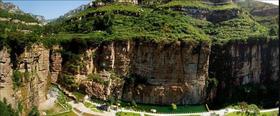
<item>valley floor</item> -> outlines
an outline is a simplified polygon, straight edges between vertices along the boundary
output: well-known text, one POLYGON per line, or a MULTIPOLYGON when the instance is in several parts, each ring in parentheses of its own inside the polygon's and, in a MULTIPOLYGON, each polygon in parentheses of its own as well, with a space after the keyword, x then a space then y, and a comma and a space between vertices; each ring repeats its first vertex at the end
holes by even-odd
MULTIPOLYGON (((192 111, 198 113, 174 113, 176 112, 153 113, 145 111, 136 111, 133 109, 129 107, 119 107, 119 108, 115 106, 111 107, 108 111, 103 111, 96 108, 105 104, 95 101, 90 100, 84 96, 79 100, 77 100, 81 102, 70 101, 69 102, 67 97, 69 95, 73 95, 72 93, 60 88, 56 88, 54 87, 52 91, 48 96, 49 96, 49 100, 42 104, 43 107, 42 107, 41 111, 44 111, 42 115, 53 116, 214 116, 212 115, 217 116, 215 115, 222 116, 242 116, 242 115, 239 110, 234 109, 230 108, 227 108, 219 110, 212 110, 208 112, 200 111, 192 111), (68 95, 66 96, 62 93, 68 93, 68 95)), ((272 109, 260 110, 260 116, 277 116, 279 112, 279 108, 274 108, 272 109)))

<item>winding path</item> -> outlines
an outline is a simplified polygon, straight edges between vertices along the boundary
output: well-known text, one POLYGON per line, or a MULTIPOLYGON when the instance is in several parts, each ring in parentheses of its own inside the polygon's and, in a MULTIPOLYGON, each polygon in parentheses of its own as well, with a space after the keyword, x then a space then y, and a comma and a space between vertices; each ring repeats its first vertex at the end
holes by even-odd
MULTIPOLYGON (((146 114, 154 116, 188 116, 195 115, 206 116, 210 116, 214 114, 219 114, 217 115, 223 116, 228 113, 240 111, 241 110, 232 109, 230 108, 218 110, 209 111, 209 112, 191 113, 173 114, 163 114, 157 113, 139 112, 131 110, 123 109, 124 108, 114 111, 116 110, 112 110, 109 112, 102 112, 104 113, 94 112, 92 111, 88 108, 83 105, 85 104, 79 103, 69 102, 69 103, 73 108, 75 113, 79 116, 84 116, 81 114, 86 113, 90 115, 97 116, 116 116, 114 115, 118 112, 125 112, 138 113, 142 116, 144 116, 144 114, 146 114)), ((259 112, 267 112, 278 111, 278 108, 275 108, 271 109, 262 110, 259 112)), ((93 103, 94 104, 98 106, 101 104, 93 103)))

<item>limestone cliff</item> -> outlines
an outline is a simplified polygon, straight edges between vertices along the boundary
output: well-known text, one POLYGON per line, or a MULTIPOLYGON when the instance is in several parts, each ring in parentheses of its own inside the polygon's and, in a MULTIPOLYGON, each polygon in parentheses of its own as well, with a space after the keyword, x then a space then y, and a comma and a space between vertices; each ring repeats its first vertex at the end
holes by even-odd
POLYGON ((100 44, 92 45, 85 48, 78 48, 82 50, 77 52, 77 48, 71 50, 64 46, 55 46, 48 50, 39 44, 25 49, 22 53, 16 55, 5 47, 0 52, 0 69, 1 73, 0 94, 1 99, 6 98, 16 109, 19 103, 23 105, 26 112, 33 106, 37 106, 45 100, 46 91, 50 82, 57 82, 70 90, 82 92, 99 99, 107 100, 112 97, 129 101, 135 101, 139 103, 162 104, 198 104, 208 102, 223 103, 229 99, 233 102, 237 100, 243 100, 252 102, 252 96, 261 96, 257 100, 261 101, 267 99, 272 102, 276 101, 278 94, 277 82, 279 81, 279 40, 253 40, 246 43, 239 41, 230 42, 224 45, 211 45, 208 43, 200 43, 189 41, 163 42, 143 41, 139 40, 129 41, 104 42, 100 44), (21 75, 20 83, 17 87, 14 78, 17 73, 21 75), (216 86, 211 85, 213 77, 217 80, 216 86), (208 80, 208 70, 210 75, 208 80))
POLYGON ((9 49, 3 48, 0 53, 1 58, 0 59, 1 62, 0 69, 1 72, 0 95, 1 100, 6 98, 9 104, 10 102, 14 108, 23 107, 22 115, 26 115, 24 114, 30 111, 33 106, 39 106, 40 103, 44 102, 46 98, 46 94, 50 77, 49 72, 49 50, 45 48, 40 45, 34 45, 29 48, 26 47, 22 54, 16 54, 15 58, 12 62, 11 57, 10 59, 11 55, 16 53, 11 53, 9 49))
POLYGON ((277 87, 279 80, 279 39, 273 40, 251 40, 247 42, 235 41, 222 46, 216 45, 212 46, 210 61, 209 72, 210 78, 216 78, 218 82, 217 86, 211 92, 209 97, 214 100, 215 104, 227 102, 246 101, 260 104, 264 106, 271 106, 276 105, 277 98, 279 98, 279 86, 277 87))
MULTIPOLYGON (((80 88, 85 90, 85 92, 94 97, 106 100, 109 97, 113 95, 117 98, 121 98, 128 101, 134 100, 140 103, 163 104, 169 104, 173 103, 182 104, 196 104, 204 102, 206 84, 205 83, 208 76, 208 58, 210 54, 210 45, 206 43, 199 43, 180 41, 172 43, 163 43, 133 41, 129 41, 127 42, 112 42, 104 43, 96 47, 89 49, 82 55, 81 59, 82 64, 86 64, 78 67, 79 70, 72 73, 76 78, 76 82, 81 82, 81 86, 80 88), (86 78, 90 73, 97 75, 107 83, 102 83, 94 81, 90 82, 86 78)), ((64 68, 63 72, 69 72, 69 68, 64 68)), ((69 65, 69 60, 64 63, 65 65, 69 65)))

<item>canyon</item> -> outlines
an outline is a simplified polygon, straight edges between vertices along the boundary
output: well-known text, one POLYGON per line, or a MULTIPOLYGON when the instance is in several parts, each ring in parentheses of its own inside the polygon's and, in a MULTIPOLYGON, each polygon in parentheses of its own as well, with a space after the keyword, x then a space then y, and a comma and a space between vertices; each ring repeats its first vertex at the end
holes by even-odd
POLYGON ((280 85, 279 74, 279 33, 275 30, 279 30, 278 23, 274 20, 278 19, 276 8, 246 11, 234 4, 239 0, 206 0, 202 2, 192 3, 188 1, 177 1, 161 0, 159 3, 155 1, 116 0, 123 3, 103 2, 96 2, 101 4, 94 6, 94 2, 67 13, 56 22, 52 22, 46 25, 42 25, 30 16, 26 18, 24 14, 18 15, 18 19, 9 18, 12 14, 7 13, 0 21, 3 25, 0 34, 0 100, 5 101, 24 116, 35 107, 41 110, 43 104, 48 98, 49 91, 53 85, 57 85, 64 90, 75 93, 86 95, 90 98, 104 101, 119 100, 123 102, 158 105, 186 105, 209 104, 210 108, 217 109, 243 101, 267 108, 279 106, 280 85), (21 34, 21 29, 27 28, 31 30, 21 34), (263 14, 267 12, 272 14, 263 14), (147 5, 147 7, 140 6, 147 5))
MULTIPOLYGON (((224 45, 212 45, 208 43, 201 43, 189 41, 178 41, 171 43, 161 43, 137 41, 124 41, 106 42, 98 45, 85 48, 86 52, 81 53, 77 52, 80 56, 75 60, 68 59, 63 57, 61 50, 65 48, 61 46, 56 46, 52 48, 46 48, 41 45, 34 45, 30 48, 26 48, 21 54, 12 53, 10 49, 6 48, 1 49, 0 55, 1 83, 0 95, 1 99, 6 98, 8 102, 14 107, 18 107, 18 103, 24 103, 28 111, 33 105, 37 106, 45 100, 47 92, 50 82, 55 83, 62 83, 58 81, 65 74, 73 76, 78 88, 85 93, 92 97, 100 99, 107 100, 112 96, 126 101, 134 101, 138 103, 159 104, 169 104, 173 103, 180 104, 199 104, 211 101, 222 100, 229 98, 240 98, 236 93, 238 89, 234 88, 252 83, 257 86, 261 86, 267 90, 272 89, 270 85, 279 83, 279 40, 267 39, 267 41, 257 40, 253 40, 256 42, 234 42, 224 45), (15 89, 13 86, 13 76, 16 70, 27 76, 22 81, 24 84, 15 89), (108 83, 86 79, 91 74, 99 75, 99 78, 108 83), (77 70, 71 70, 67 64, 75 64, 78 59, 83 65, 76 66, 77 70), (209 78, 215 77, 219 83, 214 86, 209 86, 209 78), (15 54, 16 58, 12 60, 11 59, 15 54)), ((265 96, 259 99, 275 98, 272 101, 280 95, 276 92, 278 89, 277 87, 267 93, 258 90, 256 94, 265 96)), ((68 87, 69 90, 77 90, 77 88, 68 87)))

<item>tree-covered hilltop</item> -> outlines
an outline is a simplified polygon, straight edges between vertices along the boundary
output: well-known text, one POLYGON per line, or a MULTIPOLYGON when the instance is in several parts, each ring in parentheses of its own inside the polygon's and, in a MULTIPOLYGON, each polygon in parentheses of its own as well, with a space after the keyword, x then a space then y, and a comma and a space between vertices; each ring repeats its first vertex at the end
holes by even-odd
MULTIPOLYGON (((14 11, 12 8, 10 9, 4 9, 5 4, 1 2, 0 1, 1 6, 0 11, 0 49, 4 46, 8 46, 12 48, 15 47, 21 48, 26 45, 29 44, 29 45, 34 44, 35 41, 39 41, 41 39, 40 36, 43 31, 42 24, 34 17, 29 14, 21 12, 19 12, 21 10, 17 9, 18 12, 12 12, 11 13, 11 9, 14 11)), ((9 5, 12 5, 10 2, 9 5)), ((13 5, 15 8, 16 6, 13 5)))
MULTIPOLYGON (((251 38, 265 38, 265 36, 278 36, 278 23, 276 20, 278 15, 274 16, 267 21, 260 20, 268 17, 264 16, 261 17, 253 14, 253 10, 244 3, 228 3, 216 5, 209 4, 201 0, 191 1, 193 0, 162 0, 157 2, 146 0, 138 4, 125 3, 121 3, 103 0, 94 2, 84 10, 77 12, 69 17, 60 18, 59 20, 51 22, 41 28, 40 26, 32 25, 27 26, 23 24, 15 23, 11 21, 7 22, 0 21, 0 36, 2 43, 5 42, 9 35, 16 34, 11 32, 20 32, 25 31, 27 36, 33 35, 36 39, 37 42, 41 42, 48 46, 67 42, 74 38, 78 38, 89 43, 99 43, 103 41, 124 40, 130 40, 137 39, 157 41, 168 41, 170 42, 178 40, 203 41, 213 42, 215 44, 221 44, 226 43, 231 40, 240 40, 245 41, 251 38)), ((8 12, 2 11, 0 12, 6 12, 0 16, 15 18, 28 22, 37 22, 35 19, 27 15, 22 15, 12 14, 8 12)), ((257 2, 259 6, 266 6, 267 4, 257 2)), ((274 9, 279 7, 273 6, 274 9)), ((25 41, 32 41, 28 39, 25 41)))
POLYGON ((279 35, 279 6, 267 3, 265 3, 257 1, 249 0, 245 0, 247 1, 239 2, 238 4, 241 8, 246 10, 247 11, 252 15, 254 20, 255 20, 259 23, 268 28, 269 30, 270 35, 275 35, 273 36, 279 35))
POLYGON ((244 41, 252 37, 277 35, 273 33, 269 33, 270 29, 266 26, 261 24, 252 16, 248 10, 235 3, 230 3, 214 6, 211 4, 207 4, 200 0, 195 1, 185 0, 173 0, 171 1, 166 1, 158 3, 151 2, 151 4, 140 4, 138 5, 127 3, 104 2, 103 4, 92 3, 94 7, 90 7, 69 17, 59 21, 50 23, 49 25, 45 26, 46 34, 51 33, 55 34, 52 38, 63 40, 68 40, 72 38, 79 38, 93 42, 109 41, 116 40, 128 40, 140 38, 145 40, 166 41, 184 40, 205 41, 211 41, 218 44, 225 43, 230 40, 240 40, 244 41))

